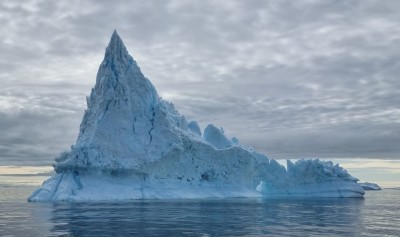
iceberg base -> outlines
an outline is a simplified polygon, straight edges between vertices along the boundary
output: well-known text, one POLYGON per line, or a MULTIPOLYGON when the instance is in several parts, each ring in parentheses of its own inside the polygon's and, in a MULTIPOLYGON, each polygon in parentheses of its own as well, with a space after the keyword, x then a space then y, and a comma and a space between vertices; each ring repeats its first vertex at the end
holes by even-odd
POLYGON ((268 185, 264 182, 262 182, 257 186, 257 190, 265 197, 313 197, 332 198, 336 197, 341 198, 362 198, 365 193, 363 189, 359 184, 354 182, 334 181, 327 182, 306 184, 302 184, 294 186, 289 185, 281 187, 272 187, 268 185))
POLYGON ((54 176, 48 180, 27 199, 31 202, 66 201, 111 201, 124 200, 147 199, 184 199, 207 198, 242 197, 261 197, 261 194, 256 190, 230 184, 199 182, 195 184, 185 184, 185 182, 171 182, 171 180, 163 182, 150 182, 143 181, 142 177, 138 176, 119 177, 100 175, 86 175, 80 176, 78 180, 73 173, 63 173, 54 176))

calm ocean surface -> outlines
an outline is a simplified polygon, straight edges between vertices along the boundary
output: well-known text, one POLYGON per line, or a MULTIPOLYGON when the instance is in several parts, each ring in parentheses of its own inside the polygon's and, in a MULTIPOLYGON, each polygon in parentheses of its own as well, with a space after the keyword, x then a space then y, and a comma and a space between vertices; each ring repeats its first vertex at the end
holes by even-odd
POLYGON ((195 200, 159 200, 112 203, 26 203, 26 197, 33 191, 34 187, 24 186, 2 185, 0 189, 0 236, 151 236, 325 236, 400 236, 400 190, 368 191, 364 199, 281 199, 277 200, 259 199, 217 199, 195 200))

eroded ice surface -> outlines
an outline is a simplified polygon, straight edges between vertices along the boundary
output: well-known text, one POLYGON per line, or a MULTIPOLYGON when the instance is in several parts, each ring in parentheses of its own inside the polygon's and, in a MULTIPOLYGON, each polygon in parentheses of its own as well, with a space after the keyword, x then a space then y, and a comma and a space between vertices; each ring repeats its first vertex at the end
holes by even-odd
POLYGON ((295 163, 288 162, 287 169, 272 159, 240 144, 237 138, 228 139, 221 128, 209 124, 202 133, 199 124, 195 121, 188 122, 175 108, 173 104, 161 99, 152 84, 142 73, 137 64, 128 53, 120 37, 114 32, 98 72, 95 86, 87 100, 87 107, 80 127, 80 131, 76 144, 72 146, 70 151, 61 154, 54 165, 56 174, 45 182, 29 197, 29 201, 70 201, 144 199, 149 198, 186 198, 233 197, 290 196, 334 197, 362 197, 364 192, 357 180, 340 167, 332 163, 318 160, 302 160, 295 163))

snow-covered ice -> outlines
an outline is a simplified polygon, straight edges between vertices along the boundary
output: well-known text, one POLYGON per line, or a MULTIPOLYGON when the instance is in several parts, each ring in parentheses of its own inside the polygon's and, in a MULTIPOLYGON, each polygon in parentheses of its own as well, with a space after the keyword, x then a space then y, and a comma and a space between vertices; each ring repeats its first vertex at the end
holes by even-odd
POLYGON ((317 160, 301 160, 294 163, 288 161, 287 169, 276 161, 268 158, 252 149, 240 144, 237 138, 228 139, 222 129, 209 124, 202 133, 199 124, 195 121, 188 122, 175 108, 173 104, 160 98, 151 82, 144 76, 134 59, 130 56, 118 34, 114 32, 98 72, 95 86, 87 100, 87 107, 80 127, 80 131, 75 145, 71 146, 71 150, 60 154, 54 165, 56 174, 47 180, 29 197, 29 201, 67 201, 112 200, 163 198, 249 197, 291 196, 324 197, 363 197, 365 191, 347 171, 331 162, 317 160))
POLYGON ((382 188, 377 184, 368 182, 364 182, 359 184, 363 187, 364 190, 382 190, 382 188))

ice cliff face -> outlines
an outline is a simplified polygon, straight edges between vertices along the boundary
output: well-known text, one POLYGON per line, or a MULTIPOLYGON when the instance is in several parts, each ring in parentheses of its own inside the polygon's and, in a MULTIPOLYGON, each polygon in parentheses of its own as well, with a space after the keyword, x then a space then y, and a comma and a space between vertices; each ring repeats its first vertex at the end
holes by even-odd
POLYGON ((294 164, 288 161, 288 168, 279 165, 276 161, 240 144, 237 138, 230 139, 225 136, 223 130, 209 124, 202 133, 199 124, 195 121, 188 122, 170 103, 161 99, 152 84, 142 73, 137 64, 129 54, 118 34, 114 32, 98 72, 95 86, 87 100, 88 107, 84 115, 76 144, 72 146, 70 151, 62 153, 56 160, 55 168, 56 174, 48 180, 29 197, 29 201, 60 201, 111 200, 157 198, 247 197, 281 196, 363 197, 364 192, 357 180, 340 167, 331 163, 317 160, 299 161, 294 164))

